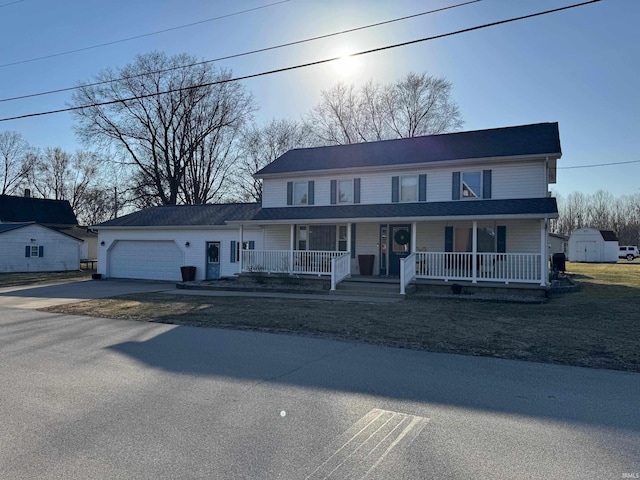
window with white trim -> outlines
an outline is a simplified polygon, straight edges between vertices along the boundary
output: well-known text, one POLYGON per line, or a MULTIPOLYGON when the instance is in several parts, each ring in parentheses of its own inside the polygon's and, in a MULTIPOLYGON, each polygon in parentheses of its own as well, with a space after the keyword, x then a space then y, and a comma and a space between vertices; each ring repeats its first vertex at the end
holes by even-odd
POLYGON ((298 225, 296 241, 297 250, 326 251, 348 251, 347 238, 347 225, 298 225))
POLYGON ((353 203, 353 180, 349 179, 350 180, 341 180, 337 181, 338 187, 337 203, 353 203))
POLYGON ((461 199, 478 199, 482 198, 482 172, 461 172, 461 199))
POLYGON ((400 202, 416 202, 418 199, 418 176, 401 176, 400 179, 400 186, 399 184, 400 195, 399 196, 400 202))
POLYGON ((307 205, 309 200, 308 194, 309 194, 308 190, 309 186, 308 182, 293 182, 293 205, 307 205))

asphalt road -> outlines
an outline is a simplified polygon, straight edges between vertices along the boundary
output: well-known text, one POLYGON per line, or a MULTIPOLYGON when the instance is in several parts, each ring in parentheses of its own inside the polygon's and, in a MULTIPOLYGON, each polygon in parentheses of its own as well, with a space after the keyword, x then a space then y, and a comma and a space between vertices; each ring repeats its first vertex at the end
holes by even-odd
POLYGON ((611 479, 640 478, 640 378, 638 374, 429 353, 290 336, 66 316, 0 305, 0 477, 9 479, 60 478, 283 478, 365 478, 611 479))

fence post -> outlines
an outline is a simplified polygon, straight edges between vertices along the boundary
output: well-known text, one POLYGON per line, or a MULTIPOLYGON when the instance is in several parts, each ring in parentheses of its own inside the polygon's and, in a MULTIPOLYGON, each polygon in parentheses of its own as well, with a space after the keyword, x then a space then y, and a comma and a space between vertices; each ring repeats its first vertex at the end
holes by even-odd
POLYGON ((331 286, 330 290, 335 292, 336 288, 336 261, 335 257, 331 259, 331 286))
POLYGON ((405 265, 404 258, 400 258, 400 293, 401 295, 405 295, 405 282, 404 277, 405 265))

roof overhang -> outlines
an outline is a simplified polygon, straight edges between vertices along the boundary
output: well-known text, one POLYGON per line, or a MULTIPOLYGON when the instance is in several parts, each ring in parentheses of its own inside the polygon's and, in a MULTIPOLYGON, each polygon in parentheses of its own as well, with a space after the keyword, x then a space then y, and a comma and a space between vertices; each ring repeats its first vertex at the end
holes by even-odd
POLYGON ((420 162, 397 164, 390 164, 374 166, 362 166, 346 168, 315 169, 307 170, 297 170, 284 172, 261 174, 254 174, 253 177, 265 179, 274 178, 281 178, 306 177, 319 174, 328 175, 342 175, 356 174, 364 172, 380 172, 392 170, 395 172, 421 170, 427 168, 439 168, 469 166, 475 166, 476 164, 489 165, 530 162, 538 162, 548 160, 555 165, 555 161, 561 157, 561 152, 531 155, 488 157, 468 158, 426 162, 420 162))

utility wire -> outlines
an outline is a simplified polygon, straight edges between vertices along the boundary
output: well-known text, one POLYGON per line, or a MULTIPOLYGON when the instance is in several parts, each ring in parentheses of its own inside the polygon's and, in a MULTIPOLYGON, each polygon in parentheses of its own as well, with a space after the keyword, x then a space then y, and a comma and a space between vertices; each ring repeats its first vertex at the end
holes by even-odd
POLYGON ((17 0, 12 2, 1 4, 0 3, 0 8, 8 6, 19 3, 26 1, 24 0, 17 0))
POLYGON ((90 87, 132 79, 154 74, 163 73, 179 69, 192 67, 255 54, 309 42, 366 29, 392 23, 414 18, 425 15, 439 12, 479 2, 483 0, 472 0, 463 3, 402 17, 341 31, 300 40, 250 51, 184 65, 122 77, 114 79, 84 84, 78 86, 68 87, 36 93, 0 99, 0 103, 18 100, 68 91, 79 89, 85 87, 90 87))
POLYGON ((640 160, 632 160, 634 161, 629 161, 615 162, 595 164, 585 165, 573 166, 559 167, 555 167, 558 169, 573 169, 586 168, 606 166, 627 164, 640 163, 640 160))
POLYGON ((283 0, 257 7, 215 17, 187 24, 147 33, 126 38, 103 43, 81 48, 48 55, 18 61, 4 64, 0 64, 0 68, 38 61, 40 60, 62 56, 98 48, 126 42, 133 40, 147 37, 194 26, 230 17, 239 15, 266 8, 291 1, 292 0, 283 0))
MULTIPOLYGON (((344 58, 340 56, 262 72, 233 78, 173 89, 125 98, 84 105, 22 115, 12 117, 0 118, 0 122, 73 111, 131 101, 172 93, 238 81, 274 74, 327 63, 344 58)), ((600 2, 602 0, 590 0, 584 2, 535 13, 494 22, 433 36, 372 49, 351 54, 351 57, 359 56, 442 38, 499 25, 536 17, 600 2)))

